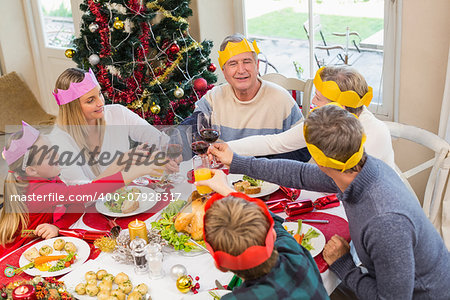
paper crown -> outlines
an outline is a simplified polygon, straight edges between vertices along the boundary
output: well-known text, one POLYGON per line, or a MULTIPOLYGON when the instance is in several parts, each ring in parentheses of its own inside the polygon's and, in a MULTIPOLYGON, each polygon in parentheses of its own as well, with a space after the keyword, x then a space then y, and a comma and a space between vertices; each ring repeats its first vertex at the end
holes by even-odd
POLYGON ((57 89, 57 93, 53 92, 52 93, 55 98, 58 105, 63 105, 68 103, 82 96, 90 91, 98 85, 99 85, 95 75, 91 69, 89 69, 89 72, 86 72, 84 78, 81 82, 75 83, 77 82, 71 82, 69 88, 66 90, 57 89))
POLYGON ((256 43, 256 41, 254 41, 250 44, 247 39, 243 39, 242 41, 236 43, 234 42, 228 42, 224 50, 222 51, 218 51, 219 55, 219 59, 218 57, 220 67, 223 69, 223 65, 232 57, 241 53, 248 52, 254 52, 259 55, 260 51, 256 43))
MULTIPOLYGON (((358 164, 362 157, 364 152, 364 148, 363 146, 366 140, 366 135, 363 133, 360 146, 358 151, 351 156, 346 162, 342 162, 332 158, 328 157, 316 146, 307 142, 306 143, 307 148, 315 162, 320 166, 327 167, 339 170, 342 172, 352 168, 358 164)), ((306 123, 303 127, 303 131, 306 142, 307 138, 307 128, 306 123)), ((333 102, 326 105, 335 105, 344 108, 340 104, 333 102)), ((318 107, 311 110, 311 114, 315 109, 318 109, 318 107)), ((351 114, 356 118, 359 119, 355 114, 351 114)))
MULTIPOLYGON (((274 246, 274 236, 273 232, 274 222, 272 217, 269 212, 265 203, 258 199, 249 197, 245 194, 236 192, 227 195, 245 199, 247 201, 257 204, 262 210, 268 219, 270 224, 265 241, 265 246, 251 246, 239 255, 235 256, 222 251, 216 251, 209 245, 204 227, 203 229, 204 239, 206 247, 214 259, 218 266, 231 270, 245 270, 253 268, 265 262, 272 254, 274 246)), ((205 221, 206 211, 210 208, 213 203, 224 198, 225 197, 219 194, 214 194, 208 201, 205 206, 204 225, 205 221)))
POLYGON ((4 147, 2 154, 3 157, 6 161, 9 166, 16 161, 21 157, 24 156, 28 149, 35 143, 41 133, 36 129, 30 125, 23 121, 22 122, 22 131, 23 133, 21 139, 12 140, 10 146, 7 151, 4 147))
POLYGON ((370 103, 373 97, 373 91, 372 87, 368 86, 368 92, 361 98, 356 92, 351 90, 342 92, 341 91, 337 83, 333 81, 327 81, 323 82, 321 76, 322 70, 326 67, 321 67, 316 73, 315 77, 313 81, 315 87, 323 96, 332 101, 337 102, 344 106, 355 108, 362 106, 362 105, 369 106, 370 103))

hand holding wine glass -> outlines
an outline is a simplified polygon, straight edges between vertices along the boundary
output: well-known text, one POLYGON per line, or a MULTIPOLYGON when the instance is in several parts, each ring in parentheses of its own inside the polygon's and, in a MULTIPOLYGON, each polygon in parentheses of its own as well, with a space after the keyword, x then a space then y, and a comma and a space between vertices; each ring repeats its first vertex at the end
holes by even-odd
MULTIPOLYGON (((197 117, 197 127, 198 133, 203 141, 207 142, 210 145, 217 141, 220 136, 220 126, 212 121, 215 117, 215 113, 211 111, 211 115, 208 115, 202 112, 200 112, 197 117)), ((218 167, 218 165, 214 159, 212 168, 218 167)))
MULTIPOLYGON (((176 164, 178 167, 178 163, 182 161, 181 157, 183 150, 183 143, 180 132, 176 127, 170 127, 164 130, 164 132, 168 138, 166 149, 166 153, 167 157, 170 161, 169 164, 176 164)), ((184 180, 184 177, 177 172, 169 175, 168 179, 173 182, 178 183, 184 180)))

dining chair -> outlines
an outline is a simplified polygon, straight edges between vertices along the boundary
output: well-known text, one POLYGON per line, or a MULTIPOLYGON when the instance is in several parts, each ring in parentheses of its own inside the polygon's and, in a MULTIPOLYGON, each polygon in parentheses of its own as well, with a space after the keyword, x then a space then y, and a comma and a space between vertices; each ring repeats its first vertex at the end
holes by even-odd
POLYGON ((434 156, 429 160, 402 172, 397 166, 397 171, 407 186, 414 192, 408 181, 409 178, 431 167, 431 171, 427 181, 422 207, 426 215, 441 234, 447 232, 447 245, 450 246, 450 215, 446 216, 444 212, 450 209, 450 189, 448 186, 450 163, 450 144, 446 141, 435 134, 426 130, 413 126, 394 122, 384 121, 390 131, 392 139, 404 139, 421 145, 429 149, 434 152, 434 156))
POLYGON ((301 108, 303 116, 306 118, 310 110, 311 101, 311 97, 313 82, 311 79, 303 80, 296 78, 288 78, 281 74, 277 73, 270 73, 262 76, 263 79, 277 84, 290 91, 294 91, 293 96, 297 103, 301 108), (297 95, 297 92, 302 92, 302 95, 300 96, 297 95))

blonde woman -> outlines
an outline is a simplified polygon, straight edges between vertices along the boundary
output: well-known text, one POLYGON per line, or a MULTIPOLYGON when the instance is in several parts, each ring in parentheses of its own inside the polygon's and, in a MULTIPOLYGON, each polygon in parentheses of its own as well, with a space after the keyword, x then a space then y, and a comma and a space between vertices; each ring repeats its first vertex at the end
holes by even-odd
MULTIPOLYGON (((88 182, 94 179, 112 174, 123 169, 127 164, 127 157, 120 154, 129 152, 131 147, 130 140, 157 146, 162 135, 158 130, 136 114, 125 107, 117 104, 106 105, 97 80, 92 70, 88 72, 75 68, 69 68, 58 77, 53 94, 59 106, 59 114, 57 118, 57 126, 50 135, 53 144, 58 146, 58 151, 60 156, 61 172, 61 177, 67 184, 79 184, 88 182)), ((176 163, 172 162, 165 167, 172 171, 177 171, 178 167, 176 163)), ((146 155, 148 153, 140 148, 134 154, 146 155)))
MULTIPOLYGON (((344 106, 346 110, 357 115, 362 125, 367 136, 367 140, 365 144, 365 149, 367 153, 383 161, 390 166, 395 169, 394 154, 389 130, 385 124, 374 116, 366 107, 369 105, 372 98, 372 88, 368 86, 366 81, 362 75, 353 68, 342 66, 337 67, 327 66, 318 70, 314 79, 314 83, 316 90, 312 103, 319 107, 331 102, 337 102, 344 106)), ((298 125, 282 133, 273 135, 265 135, 253 136, 237 140, 227 142, 230 147, 235 153, 246 156, 260 156, 290 152, 307 146, 303 136, 303 122, 298 125)))

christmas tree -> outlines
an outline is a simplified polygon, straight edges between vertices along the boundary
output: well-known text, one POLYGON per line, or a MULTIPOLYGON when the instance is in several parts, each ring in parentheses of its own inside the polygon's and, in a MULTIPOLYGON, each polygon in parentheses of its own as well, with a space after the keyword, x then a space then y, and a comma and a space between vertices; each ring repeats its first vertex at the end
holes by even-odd
POLYGON ((209 58, 212 42, 206 41, 199 43, 190 36, 187 18, 193 13, 189 7, 189 0, 107 0, 85 0, 79 7, 84 12, 80 28, 81 36, 74 40, 75 49, 66 49, 66 56, 71 57, 80 68, 87 70, 91 68, 96 74, 107 103, 118 103, 128 107, 152 124, 159 125, 177 124, 192 113, 195 101, 201 98, 217 79, 214 73, 216 68, 209 58))

